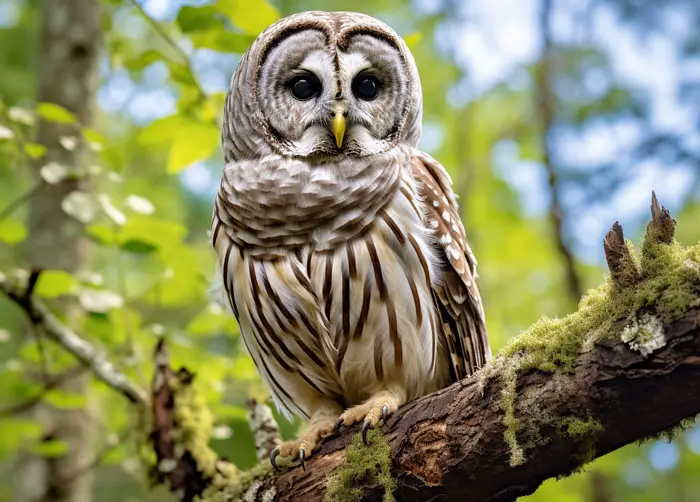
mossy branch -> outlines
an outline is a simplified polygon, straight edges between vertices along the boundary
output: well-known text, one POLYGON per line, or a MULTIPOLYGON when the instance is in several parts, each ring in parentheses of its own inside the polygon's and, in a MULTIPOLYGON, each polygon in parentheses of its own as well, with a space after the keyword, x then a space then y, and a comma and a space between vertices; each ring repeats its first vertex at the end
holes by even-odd
MULTIPOLYGON (((647 229, 640 257, 636 257, 617 222, 603 242, 611 274, 606 283, 583 298, 578 311, 562 319, 543 319, 514 340, 492 362, 470 378, 406 405, 385 424, 372 451, 361 450, 356 427, 326 442, 307 463, 305 471, 297 466, 275 475, 264 462, 251 472, 238 474, 232 466, 213 468, 206 435, 199 435, 197 443, 173 440, 173 466, 183 466, 183 479, 193 479, 191 486, 173 485, 182 500, 305 501, 345 500, 431 500, 510 501, 534 491, 547 478, 567 475, 593 459, 625 445, 677 429, 700 412, 700 244, 686 249, 673 242, 675 222, 652 196, 652 220, 647 229)), ((178 420, 180 407, 192 408, 191 385, 171 376, 161 381, 175 385, 174 389, 190 388, 181 402, 175 391, 164 411, 173 415, 166 427, 182 428, 178 437, 191 437, 199 422, 178 420)), ((202 413, 199 404, 190 413, 202 413)))
MULTIPOLYGON (((166 343, 159 343, 156 352, 151 397, 119 373, 100 352, 59 321, 31 292, 37 273, 22 281, 0 277, 0 290, 24 309, 31 321, 44 329, 49 337, 93 371, 97 377, 144 410, 150 404, 150 416, 143 428, 152 431, 141 448, 155 482, 167 483, 180 501, 341 501, 345 490, 354 500, 433 500, 510 501, 534 491, 544 479, 569 474, 590 460, 632 442, 674 430, 700 412, 700 244, 685 249, 673 241, 675 222, 653 195, 652 216, 641 249, 641 257, 636 257, 617 223, 603 242, 611 272, 610 280, 581 300, 578 311, 562 319, 542 319, 511 342, 493 361, 470 378, 406 405, 386 423, 367 452, 357 443, 347 449, 358 430, 353 428, 325 443, 306 464, 306 470, 295 467, 275 475, 266 461, 246 473, 220 458, 209 448, 213 419, 196 387, 195 375, 187 369, 171 370, 166 343)), ((260 441, 261 451, 278 439, 273 426, 268 439, 260 441)))

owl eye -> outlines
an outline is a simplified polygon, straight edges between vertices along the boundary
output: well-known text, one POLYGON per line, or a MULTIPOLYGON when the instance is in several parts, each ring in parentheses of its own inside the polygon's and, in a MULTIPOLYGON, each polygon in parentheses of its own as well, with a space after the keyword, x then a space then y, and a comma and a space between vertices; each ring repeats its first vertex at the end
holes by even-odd
POLYGON ((359 75, 353 80, 352 87, 353 93, 357 98, 367 101, 375 99, 379 91, 380 83, 376 76, 370 75, 359 75))
POLYGON ((305 74, 295 77, 290 81, 289 86, 292 94, 297 100, 301 100, 303 101, 308 100, 320 94, 322 87, 320 82, 317 77, 312 74, 305 74))

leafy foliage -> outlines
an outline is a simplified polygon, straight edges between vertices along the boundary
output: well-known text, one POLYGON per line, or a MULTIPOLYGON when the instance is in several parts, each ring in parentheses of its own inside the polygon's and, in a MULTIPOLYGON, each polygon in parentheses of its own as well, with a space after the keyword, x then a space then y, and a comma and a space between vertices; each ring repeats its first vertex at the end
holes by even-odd
MULTIPOLYGON (((559 33, 554 42, 556 120, 552 131, 541 131, 535 92, 536 54, 503 71, 488 85, 479 85, 479 65, 488 66, 485 57, 474 67, 462 51, 479 43, 468 34, 493 28, 467 10, 488 2, 372 0, 218 0, 169 2, 163 13, 149 0, 103 0, 104 61, 96 121, 87 128, 73 113, 54 103, 36 103, 39 1, 0 0, 0 13, 12 12, 0 31, 0 273, 27 276, 28 201, 41 196, 42 189, 67 181, 88 181, 91 191, 67 193, 59 210, 86 224, 83 237, 90 243, 90 257, 79 274, 53 270, 43 272, 35 291, 61 313, 65 300, 75 297, 88 313, 78 326, 82 336, 106 350, 119 369, 146 386, 152 371, 151 353, 159 336, 168 337, 174 365, 184 365, 197 372, 198 390, 214 410, 213 429, 232 433, 215 434, 209 446, 244 469, 256 462, 243 404, 248 397, 266 398, 266 392, 240 341, 237 322, 209 296, 214 266, 207 235, 212 199, 223 161, 219 148, 219 125, 228 81, 238 59, 261 30, 280 16, 302 10, 359 10, 386 20, 407 40, 417 60, 425 98, 425 134, 422 146, 449 168, 461 203, 468 236, 479 259, 479 273, 491 340, 495 350, 541 316, 562 317, 576 305, 567 294, 561 258, 549 226, 549 191, 543 169, 542 134, 552 134, 557 143, 557 171, 564 208, 566 240, 574 246, 580 278, 588 287, 602 282, 601 254, 592 254, 586 246, 598 247, 602 236, 587 230, 595 219, 613 223, 612 211, 635 207, 626 217, 639 224, 647 218, 646 207, 632 205, 631 191, 647 202, 649 190, 638 188, 652 164, 668 175, 684 170, 673 212, 679 216, 678 239, 686 245, 700 241, 700 154, 690 137, 700 128, 700 95, 691 70, 675 85, 688 116, 685 128, 660 125, 647 90, 622 74, 615 44, 592 33, 559 33), (85 147, 84 165, 65 165, 46 159, 47 149, 34 134, 40 120, 71 130, 59 142, 66 150, 85 147), (590 157, 589 152, 617 134, 612 156, 590 157)), ((96 475, 96 491, 105 502, 130 499, 169 500, 165 494, 147 493, 133 440, 114 441, 135 426, 128 408, 102 384, 92 384, 89 396, 42 389, 35 375, 65 371, 74 362, 59 349, 25 332, 22 314, 0 299, 0 473, 8 472, 19 449, 60 460, 66 444, 48 438, 32 415, 3 412, 5 405, 21 404, 37 398, 58 409, 97 409, 95 456, 108 447, 96 475)), ((671 442, 627 448, 594 462, 586 473, 561 481, 550 480, 528 500, 591 501, 602 480, 609 500, 687 500, 700 490, 700 433, 692 429, 671 442)), ((699 7, 689 0, 651 6, 625 0, 590 3, 583 14, 558 2, 563 26, 597 26, 596 16, 619 15, 619 27, 653 32, 681 54, 678 64, 688 69, 700 52, 698 30, 670 30, 663 19, 679 13, 691 21, 700 19, 699 7)), ((280 419, 284 435, 291 436, 299 425, 280 419)), ((0 501, 10 498, 11 489, 2 476, 0 501)), ((530 333, 533 347, 545 333, 540 325, 530 333)))

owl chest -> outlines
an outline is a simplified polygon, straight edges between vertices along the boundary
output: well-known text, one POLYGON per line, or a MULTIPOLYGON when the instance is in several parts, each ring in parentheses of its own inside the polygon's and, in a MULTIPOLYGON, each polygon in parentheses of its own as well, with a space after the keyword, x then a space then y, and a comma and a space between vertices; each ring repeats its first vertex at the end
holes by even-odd
POLYGON ((342 389, 343 395, 362 400, 372 387, 393 378, 400 378, 418 395, 422 386, 434 371, 437 347, 434 331, 435 315, 432 297, 433 261, 430 238, 418 214, 404 196, 400 195, 397 201, 379 214, 368 231, 327 252, 308 252, 306 258, 309 277, 324 317, 328 323, 328 331, 333 349, 332 371, 342 389))
POLYGON ((312 243, 292 249, 284 256, 272 259, 248 254, 234 244, 222 252, 225 277, 232 278, 225 289, 240 324, 246 346, 264 377, 275 388, 304 388, 326 395, 338 395, 351 402, 363 401, 387 380, 398 379, 405 383, 410 396, 421 395, 435 372, 437 352, 434 311, 431 285, 434 275, 430 236, 408 191, 400 191, 391 203, 378 213, 366 231, 327 250, 316 250, 312 243))

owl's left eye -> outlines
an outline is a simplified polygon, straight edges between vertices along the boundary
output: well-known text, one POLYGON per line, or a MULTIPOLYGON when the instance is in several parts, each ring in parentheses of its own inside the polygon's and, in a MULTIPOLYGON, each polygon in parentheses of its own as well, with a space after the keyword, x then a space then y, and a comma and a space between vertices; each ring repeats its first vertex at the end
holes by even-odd
POLYGON ((373 75, 361 74, 355 78, 352 84, 353 93, 356 97, 366 101, 370 101, 376 98, 379 92, 380 84, 379 80, 373 75))
POLYGON ((320 82, 316 76, 310 73, 308 74, 300 75, 291 80, 289 84, 290 90, 292 94, 296 99, 304 101, 312 98, 320 94, 322 87, 320 82))

